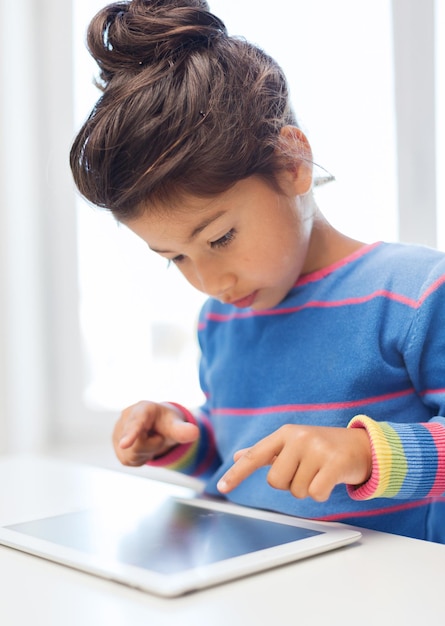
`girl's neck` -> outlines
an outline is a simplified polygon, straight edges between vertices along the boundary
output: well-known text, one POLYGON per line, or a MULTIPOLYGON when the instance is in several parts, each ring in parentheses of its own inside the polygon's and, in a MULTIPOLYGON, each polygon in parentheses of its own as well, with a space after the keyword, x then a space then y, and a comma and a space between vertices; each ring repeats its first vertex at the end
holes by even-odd
POLYGON ((320 270, 348 256, 365 245, 365 243, 349 237, 338 231, 331 225, 316 207, 307 257, 306 269, 308 273, 320 270))

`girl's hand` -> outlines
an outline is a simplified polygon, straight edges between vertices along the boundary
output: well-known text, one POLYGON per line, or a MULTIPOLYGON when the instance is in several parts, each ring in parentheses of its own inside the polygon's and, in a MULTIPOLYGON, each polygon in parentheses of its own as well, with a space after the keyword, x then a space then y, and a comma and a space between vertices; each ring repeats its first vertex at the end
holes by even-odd
POLYGON ((271 465, 267 479, 269 484, 277 489, 290 491, 296 498, 304 498, 309 496, 318 501, 324 501, 328 499, 334 487, 341 483, 355 485, 364 483, 370 477, 372 464, 371 446, 368 435, 364 429, 355 428, 351 429, 343 428, 290 425, 285 425, 250 448, 238 451, 234 456, 235 463, 218 482, 218 489, 223 493, 228 493, 261 466, 271 465))
POLYGON ((196 425, 186 422, 180 410, 170 404, 160 404, 146 401, 142 401, 125 409, 116 423, 113 434, 113 443, 116 454, 122 464, 132 466, 139 466, 167 452, 176 445, 195 441, 199 436, 199 429, 196 425))

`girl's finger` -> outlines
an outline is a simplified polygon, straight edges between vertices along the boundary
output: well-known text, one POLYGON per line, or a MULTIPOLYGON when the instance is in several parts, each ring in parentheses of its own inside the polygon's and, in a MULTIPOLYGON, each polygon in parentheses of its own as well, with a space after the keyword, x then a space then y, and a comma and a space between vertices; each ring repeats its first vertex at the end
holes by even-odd
POLYGON ((282 444, 280 438, 270 435, 250 448, 246 449, 219 481, 217 485, 217 489, 223 493, 227 493, 232 490, 255 471, 261 467, 270 465, 273 460, 280 452, 282 444))
POLYGON ((308 491, 309 495, 315 500, 321 502, 326 501, 330 496, 332 491, 338 482, 335 478, 335 475, 331 468, 322 467, 316 474, 310 484, 308 491))
POLYGON ((250 448, 245 448, 239 450, 234 453, 233 458, 234 462, 236 462, 242 455, 246 453, 246 451, 250 448))

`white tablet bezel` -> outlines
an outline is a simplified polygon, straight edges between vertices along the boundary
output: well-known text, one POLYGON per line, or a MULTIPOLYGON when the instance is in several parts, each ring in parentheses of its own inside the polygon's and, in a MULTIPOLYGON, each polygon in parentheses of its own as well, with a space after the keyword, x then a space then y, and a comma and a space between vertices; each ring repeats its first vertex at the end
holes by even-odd
MULTIPOLYGON (((321 534, 198 567, 178 573, 166 575, 133 566, 106 560, 102 556, 99 564, 95 556, 45 540, 36 538, 8 528, 0 527, 0 544, 104 578, 164 597, 174 597, 288 563, 343 546, 359 540, 362 534, 353 528, 340 524, 310 521, 281 514, 243 507, 226 502, 203 499, 175 498, 177 501, 213 511, 223 511, 237 515, 270 521, 321 532, 321 534)), ((76 511, 63 511, 59 514, 73 513, 76 511)), ((24 523, 22 518, 16 523, 24 523)), ((15 525, 11 521, 8 526, 15 525)))

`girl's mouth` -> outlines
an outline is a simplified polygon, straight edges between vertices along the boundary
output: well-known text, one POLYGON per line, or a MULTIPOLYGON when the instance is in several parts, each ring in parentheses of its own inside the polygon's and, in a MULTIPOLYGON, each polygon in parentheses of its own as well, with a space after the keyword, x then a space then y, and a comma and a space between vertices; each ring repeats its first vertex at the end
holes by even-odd
POLYGON ((229 304, 231 304, 239 308, 247 308, 252 306, 257 296, 257 290, 249 295, 243 298, 234 301, 229 304))

